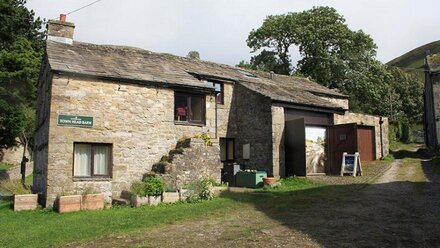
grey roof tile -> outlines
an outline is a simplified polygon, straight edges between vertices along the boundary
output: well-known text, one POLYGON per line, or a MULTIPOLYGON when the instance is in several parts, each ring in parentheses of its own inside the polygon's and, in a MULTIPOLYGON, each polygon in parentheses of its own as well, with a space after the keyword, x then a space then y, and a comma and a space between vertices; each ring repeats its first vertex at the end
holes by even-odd
POLYGON ((216 77, 235 81, 254 91, 271 98, 272 100, 295 104, 308 105, 327 108, 342 108, 316 95, 324 95, 339 98, 347 98, 347 96, 330 89, 304 78, 280 75, 276 74, 270 80, 270 74, 265 72, 244 70, 240 68, 212 62, 197 60, 161 53, 157 53, 137 48, 107 45, 99 45, 74 41, 73 45, 64 44, 51 41, 47 41, 46 50, 50 65, 53 70, 73 73, 116 78, 151 82, 152 81, 165 84, 170 84, 201 88, 214 89, 206 83, 193 76, 198 75, 209 77, 216 77), (256 77, 249 76, 249 73, 255 75, 256 77))

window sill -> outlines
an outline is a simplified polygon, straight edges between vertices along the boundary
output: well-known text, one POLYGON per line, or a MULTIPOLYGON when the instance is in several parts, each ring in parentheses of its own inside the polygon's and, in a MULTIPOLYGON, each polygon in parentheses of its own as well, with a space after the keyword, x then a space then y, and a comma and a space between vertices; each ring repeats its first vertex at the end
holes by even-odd
POLYGON ((108 181, 112 181, 112 178, 110 177, 73 177, 73 182, 77 182, 92 181, 102 181, 104 182, 108 181))
POLYGON ((193 123, 182 121, 174 121, 174 124, 177 125, 195 126, 197 126, 202 127, 206 125, 202 123, 193 123))

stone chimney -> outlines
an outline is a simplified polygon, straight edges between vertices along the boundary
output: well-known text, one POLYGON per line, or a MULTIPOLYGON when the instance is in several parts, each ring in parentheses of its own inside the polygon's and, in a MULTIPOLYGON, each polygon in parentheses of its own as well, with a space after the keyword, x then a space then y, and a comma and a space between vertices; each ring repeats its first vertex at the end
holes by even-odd
POLYGON ((66 15, 62 14, 60 16, 60 20, 49 20, 47 26, 47 34, 48 32, 47 40, 55 41, 58 42, 71 45, 73 44, 73 39, 74 29, 75 27, 73 23, 67 22, 66 21, 66 15))

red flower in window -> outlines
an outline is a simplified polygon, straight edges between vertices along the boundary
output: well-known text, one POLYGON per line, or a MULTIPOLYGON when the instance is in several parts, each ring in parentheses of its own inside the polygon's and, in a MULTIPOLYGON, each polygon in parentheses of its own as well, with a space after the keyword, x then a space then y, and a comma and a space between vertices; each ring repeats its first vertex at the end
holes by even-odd
POLYGON ((177 108, 177 115, 183 117, 187 116, 186 115, 186 113, 187 111, 185 106, 181 106, 177 108))

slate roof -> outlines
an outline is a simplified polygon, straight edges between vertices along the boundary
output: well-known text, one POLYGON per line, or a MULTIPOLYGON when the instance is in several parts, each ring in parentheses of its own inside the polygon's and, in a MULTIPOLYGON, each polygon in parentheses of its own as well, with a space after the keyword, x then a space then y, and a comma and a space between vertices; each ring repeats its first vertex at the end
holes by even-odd
POLYGON ((275 74, 270 80, 270 73, 245 70, 235 67, 206 61, 190 59, 163 53, 156 53, 138 48, 107 45, 99 45, 74 41, 73 45, 65 44, 47 40, 46 50, 49 63, 52 70, 61 72, 78 74, 95 77, 101 77, 120 80, 134 80, 140 82, 152 82, 161 84, 165 87, 175 86, 213 90, 207 83, 200 80, 195 76, 235 81, 250 89, 270 98, 274 101, 281 101, 287 103, 342 110, 342 108, 318 96, 322 95, 330 97, 347 99, 349 97, 304 78, 294 77, 275 74))

